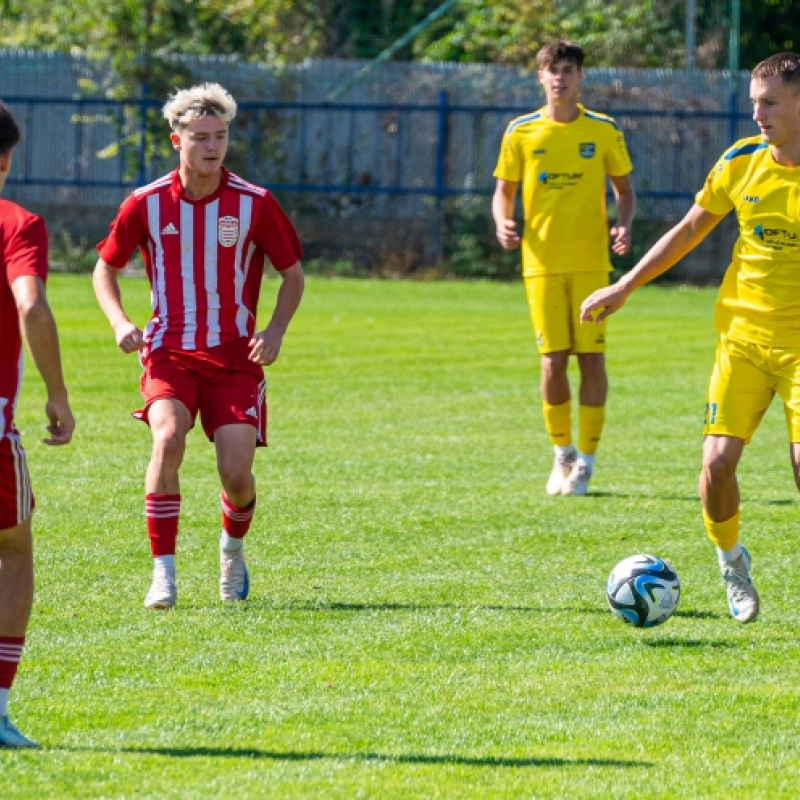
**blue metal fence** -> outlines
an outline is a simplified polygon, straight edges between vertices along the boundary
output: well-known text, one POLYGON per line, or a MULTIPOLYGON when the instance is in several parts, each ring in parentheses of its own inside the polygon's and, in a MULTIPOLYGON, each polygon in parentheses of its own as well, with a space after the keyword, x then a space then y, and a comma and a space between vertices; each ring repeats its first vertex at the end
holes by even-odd
MULTIPOLYGON (((502 134, 509 119, 531 110, 509 105, 451 104, 446 91, 440 91, 435 104, 288 102, 242 102, 231 130, 230 167, 253 181, 285 194, 350 195, 416 198, 439 204, 447 197, 489 194, 493 188, 492 174, 502 134)), ((49 188, 70 187, 90 192, 94 188, 125 189, 146 183, 174 166, 175 155, 168 146, 166 123, 159 118, 161 100, 132 98, 120 100, 66 96, 11 96, 3 98, 20 122, 25 134, 8 184, 49 188)), ((738 100, 732 99, 729 112, 715 111, 616 108, 609 111, 624 130, 635 166, 636 187, 642 200, 685 200, 691 198, 720 152, 736 137, 755 133, 748 115, 738 110, 738 100)))

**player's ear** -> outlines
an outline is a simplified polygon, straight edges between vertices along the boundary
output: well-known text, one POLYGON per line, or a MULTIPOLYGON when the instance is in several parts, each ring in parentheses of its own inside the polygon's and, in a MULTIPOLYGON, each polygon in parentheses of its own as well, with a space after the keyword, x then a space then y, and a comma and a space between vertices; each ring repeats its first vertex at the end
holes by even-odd
POLYGON ((180 135, 174 131, 170 133, 170 140, 174 150, 180 150, 180 135))
POLYGON ((10 171, 13 159, 12 153, 12 149, 8 149, 0 155, 0 173, 7 173, 10 171))

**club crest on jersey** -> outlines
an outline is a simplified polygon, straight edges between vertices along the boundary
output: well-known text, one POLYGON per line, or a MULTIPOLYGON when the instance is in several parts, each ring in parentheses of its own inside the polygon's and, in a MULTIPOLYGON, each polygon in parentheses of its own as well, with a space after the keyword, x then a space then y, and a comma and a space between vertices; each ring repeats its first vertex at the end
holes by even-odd
POLYGON ((579 143, 579 153, 581 157, 587 159, 592 158, 595 154, 595 143, 579 143))
POLYGON ((230 216, 224 216, 219 219, 218 226, 218 241, 224 247, 232 247, 237 243, 239 236, 239 222, 237 218, 230 216))

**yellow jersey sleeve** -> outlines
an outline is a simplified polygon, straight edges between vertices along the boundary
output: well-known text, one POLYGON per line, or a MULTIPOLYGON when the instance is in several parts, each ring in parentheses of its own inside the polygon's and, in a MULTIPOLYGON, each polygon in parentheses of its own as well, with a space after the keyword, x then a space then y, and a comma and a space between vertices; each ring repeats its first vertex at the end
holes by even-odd
POLYGON ((514 134, 518 120, 514 120, 508 127, 503 137, 497 164, 494 173, 494 177, 501 180, 519 183, 522 179, 524 170, 522 149, 520 136, 514 134))

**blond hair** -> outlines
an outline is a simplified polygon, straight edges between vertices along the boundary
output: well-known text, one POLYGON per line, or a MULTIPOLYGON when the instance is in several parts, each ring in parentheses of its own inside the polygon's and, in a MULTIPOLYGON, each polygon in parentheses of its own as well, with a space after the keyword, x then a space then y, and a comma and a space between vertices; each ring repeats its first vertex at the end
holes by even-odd
POLYGON ((201 118, 212 114, 225 123, 230 123, 236 114, 237 108, 236 102, 229 92, 217 83, 204 83, 187 89, 177 90, 169 96, 162 110, 163 115, 173 131, 186 127, 192 120, 201 118))

